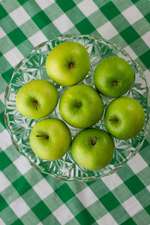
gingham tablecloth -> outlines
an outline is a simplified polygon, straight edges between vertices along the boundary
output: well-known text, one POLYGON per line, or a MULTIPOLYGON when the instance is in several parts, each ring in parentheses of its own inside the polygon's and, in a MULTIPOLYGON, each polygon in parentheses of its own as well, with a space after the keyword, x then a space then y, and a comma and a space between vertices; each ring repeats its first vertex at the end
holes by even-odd
POLYGON ((25 157, 20 155, 12 144, 10 137, 5 127, 3 115, 4 115, 4 92, 6 87, 10 80, 14 68, 23 58, 29 54, 33 47, 62 33, 80 34, 92 34, 100 37, 100 35, 106 39, 117 44, 126 49, 134 60, 139 61, 145 65, 145 75, 149 80, 150 74, 148 70, 150 67, 150 0, 116 0, 112 1, 104 0, 60 0, 56 1, 52 0, 1 0, 0 3, 0 103, 0 225, 43 225, 57 225, 61 224, 76 225, 92 225, 96 224, 105 225, 150 225, 150 219, 150 145, 145 141, 143 148, 138 154, 116 173, 112 175, 90 183, 69 182, 59 181, 49 176, 42 175, 39 171, 32 167, 29 162, 25 157))

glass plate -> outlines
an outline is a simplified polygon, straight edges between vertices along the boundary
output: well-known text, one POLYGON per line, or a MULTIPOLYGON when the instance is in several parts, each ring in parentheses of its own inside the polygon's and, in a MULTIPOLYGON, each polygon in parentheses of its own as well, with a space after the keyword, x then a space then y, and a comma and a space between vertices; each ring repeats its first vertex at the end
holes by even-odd
MULTIPOLYGON (((6 105, 5 114, 5 120, 13 141, 20 153, 24 154, 30 161, 34 165, 39 168, 41 172, 49 174, 56 177, 68 180, 76 179, 81 180, 90 180, 113 173, 115 171, 136 154, 142 146, 145 136, 146 124, 148 120, 147 100, 148 90, 146 82, 143 76, 143 71, 140 65, 135 63, 124 50, 122 50, 118 47, 109 43, 102 39, 97 39, 88 35, 80 36, 71 36, 62 36, 44 43, 35 48, 28 57, 23 60, 15 69, 5 95, 5 101, 6 105), (82 169, 73 161, 69 152, 65 154, 63 158, 58 160, 52 161, 42 160, 37 157, 32 151, 29 144, 29 135, 32 128, 36 121, 23 117, 16 109, 15 96, 18 89, 28 82, 35 79, 45 79, 51 81, 56 87, 60 95, 64 91, 64 87, 60 86, 48 78, 45 69, 45 60, 48 53, 51 50, 60 43, 66 41, 74 41, 83 44, 86 48, 90 56, 91 62, 91 67, 90 71, 82 82, 94 87, 93 78, 93 72, 97 63, 102 59, 107 56, 115 54, 125 59, 134 69, 136 76, 135 83, 131 90, 125 94, 138 100, 143 105, 145 112, 145 126, 135 138, 125 141, 114 138, 116 149, 115 149, 112 162, 104 168, 95 172, 82 169)), ((46 117, 44 118, 61 118, 58 109, 59 102, 54 112, 46 117)), ((105 130, 103 119, 93 126, 105 130)), ((73 137, 81 130, 72 127, 67 124, 71 131, 73 137)), ((108 104, 113 99, 103 96, 102 96, 105 107, 106 108, 108 104)))

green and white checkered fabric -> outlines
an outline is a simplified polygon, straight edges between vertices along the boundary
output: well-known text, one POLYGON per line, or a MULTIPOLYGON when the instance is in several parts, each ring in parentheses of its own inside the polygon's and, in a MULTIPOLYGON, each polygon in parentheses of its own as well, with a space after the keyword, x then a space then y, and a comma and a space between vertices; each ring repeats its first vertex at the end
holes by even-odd
POLYGON ((57 225, 61 224, 76 225, 93 225, 97 224, 104 225, 150 225, 150 145, 145 141, 142 151, 117 172, 117 173, 94 182, 86 183, 59 181, 47 175, 42 174, 30 165, 28 161, 24 156, 20 155, 12 144, 10 137, 5 127, 4 120, 4 92, 6 87, 10 80, 14 68, 23 58, 29 54, 33 47, 49 39, 51 39, 63 33, 80 34, 91 34, 102 37, 115 43, 126 49, 133 59, 145 65, 145 77, 150 80, 150 74, 147 69, 150 69, 150 0, 116 0, 112 1, 108 0, 35 0, 1 0, 0 3, 0 107, 0 225, 57 225))

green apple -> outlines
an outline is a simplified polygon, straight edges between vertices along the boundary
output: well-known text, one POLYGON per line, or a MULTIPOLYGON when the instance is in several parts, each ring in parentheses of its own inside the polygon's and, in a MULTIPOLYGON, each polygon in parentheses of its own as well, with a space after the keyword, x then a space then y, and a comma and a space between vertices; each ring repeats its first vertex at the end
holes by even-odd
POLYGON ((76 42, 64 42, 55 47, 48 55, 46 61, 46 70, 49 77, 53 80, 59 84, 63 86, 68 86, 76 84, 84 78, 88 72, 90 68, 90 61, 88 53, 85 47, 82 45, 76 42))
POLYGON ((29 141, 30 141, 30 145, 34 153, 40 158, 46 160, 55 160, 60 158, 67 152, 71 142, 71 136, 69 128, 66 126, 64 122, 58 119, 47 119, 36 123, 33 127, 30 134, 29 141))
POLYGON ((112 97, 118 97, 124 94, 125 93, 130 89, 133 84, 135 79, 135 75, 134 71, 130 65, 123 59, 119 57, 114 55, 115 56, 111 56, 107 57, 101 61, 100 62, 97 66, 94 73, 94 80, 96 88, 102 93, 107 96, 112 97))
POLYGON ((57 103, 58 98, 58 94, 56 88, 49 82, 45 80, 32 80, 20 88, 16 95, 16 106, 19 112, 26 117, 33 119, 37 119, 43 117, 47 115, 53 111, 57 103))
POLYGON ((113 155, 114 147, 114 143, 112 138, 109 134, 102 130, 100 130, 96 128, 92 128, 92 129, 83 130, 77 135, 73 141, 71 149, 71 153, 73 158, 78 165, 82 168, 84 168, 90 170, 98 170, 104 167, 111 162, 113 155))
POLYGON ((95 90, 95 89, 87 85, 83 84, 79 85, 76 85, 65 90, 60 100, 59 109, 61 117, 69 124, 75 127, 80 128, 85 128, 90 126, 98 122, 101 118, 103 111, 103 104, 101 98, 95 90))
POLYGON ((144 124, 144 112, 143 108, 138 101, 132 98, 125 96, 117 99, 111 102, 106 111, 105 118, 105 125, 108 131, 114 136, 120 139, 124 139, 125 140, 133 137, 137 135, 138 133, 142 128, 144 124))

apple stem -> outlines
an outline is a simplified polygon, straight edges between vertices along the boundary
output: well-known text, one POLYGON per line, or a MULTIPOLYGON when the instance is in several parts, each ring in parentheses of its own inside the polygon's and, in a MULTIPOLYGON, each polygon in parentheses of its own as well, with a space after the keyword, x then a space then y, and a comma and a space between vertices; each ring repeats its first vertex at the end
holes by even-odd
POLYGON ((97 141, 97 137, 95 136, 96 137, 92 137, 90 140, 91 144, 94 146, 95 145, 97 141))
POLYGON ((44 138, 45 139, 49 139, 49 136, 47 134, 44 133, 36 135, 36 137, 44 138))
POLYGON ((34 107, 35 107, 37 111, 38 107, 38 101, 34 99, 32 102, 34 107))
POLYGON ((74 62, 69 62, 68 64, 68 68, 71 69, 74 67, 74 62))
POLYGON ((118 81, 117 80, 113 80, 112 82, 112 86, 117 86, 118 85, 118 81))

